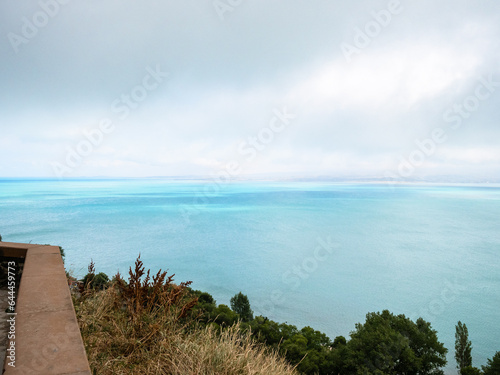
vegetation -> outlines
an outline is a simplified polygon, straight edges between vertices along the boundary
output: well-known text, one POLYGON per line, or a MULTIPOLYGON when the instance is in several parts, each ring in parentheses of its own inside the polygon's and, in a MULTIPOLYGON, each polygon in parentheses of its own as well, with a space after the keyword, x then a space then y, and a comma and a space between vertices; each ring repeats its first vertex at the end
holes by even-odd
POLYGON ((253 319, 253 312, 251 309, 248 297, 240 292, 232 297, 230 301, 231 308, 234 312, 238 314, 241 320, 247 322, 253 319))
POLYGON ((430 324, 421 318, 414 322, 402 315, 394 315, 385 309, 382 313, 367 313, 365 325, 357 324, 356 329, 351 335, 351 340, 346 344, 348 360, 344 364, 345 373, 355 374, 360 372, 374 374, 443 374, 441 367, 445 366, 447 349, 438 340, 436 331, 432 329, 430 324))
MULTIPOLYGON (((295 370, 274 352, 254 342, 249 333, 244 333, 237 324, 222 331, 210 325, 202 326, 196 322, 193 308, 198 300, 189 290, 189 282, 177 285, 173 283, 173 276, 160 271, 155 275, 151 276, 149 271, 145 272, 142 262, 138 257, 134 270, 130 269, 128 281, 123 280, 119 274, 115 276, 115 283, 102 291, 93 287, 90 281, 82 291, 79 298, 75 298, 75 308, 91 368, 94 374, 193 374, 265 374, 288 375, 296 374, 295 370)), ((89 269, 93 272, 93 264, 89 269)))
MULTIPOLYGON (((446 349, 429 323, 420 318, 413 321, 403 315, 395 315, 386 310, 367 314, 365 323, 358 323, 348 339, 339 335, 332 341, 328 336, 310 327, 299 329, 293 325, 275 322, 263 316, 254 317, 248 297, 240 292, 231 298, 229 306, 217 303, 209 293, 189 289, 190 282, 174 285, 172 276, 160 271, 152 277, 138 257, 134 270, 130 269, 127 282, 118 274, 110 281, 104 273, 96 274, 92 261, 84 280, 79 298, 75 298, 75 307, 93 373, 106 374, 309 374, 441 375, 446 364, 446 349)), ((471 347, 466 326, 458 321, 457 328, 455 354, 461 375, 482 375, 483 371, 471 366, 471 347)), ((500 374, 500 351, 483 367, 484 375, 500 374)))
POLYGON ((106 274, 101 272, 96 275, 94 274, 89 273, 85 276, 83 280, 83 284, 93 289, 99 289, 101 290, 105 288, 109 282, 109 278, 106 274))
POLYGON ((461 372, 463 368, 472 367, 472 354, 471 356, 472 346, 471 342, 468 338, 468 331, 467 326, 459 321, 456 326, 455 341, 455 358, 457 362, 457 367, 461 372))
POLYGON ((97 289, 103 290, 108 285, 109 281, 109 277, 105 273, 101 273, 95 274, 95 264, 91 259, 91 263, 88 267, 88 272, 85 276, 82 281, 82 286, 83 290, 97 289))
POLYGON ((59 247, 60 253, 64 264, 65 258, 65 253, 64 249, 60 246, 59 247))
POLYGON ((497 351, 491 360, 489 358, 486 366, 482 366, 482 368, 484 375, 499 375, 500 373, 500 351, 497 351))
POLYGON ((249 325, 250 330, 256 339, 277 350, 292 364, 297 365, 297 369, 302 373, 310 374, 321 373, 328 373, 332 367, 332 347, 330 339, 324 334, 309 327, 305 327, 300 330, 295 326, 282 323, 280 324, 259 315, 249 325))
POLYGON ((478 368, 470 366, 459 369, 461 370, 460 371, 460 375, 479 375, 484 374, 478 368))

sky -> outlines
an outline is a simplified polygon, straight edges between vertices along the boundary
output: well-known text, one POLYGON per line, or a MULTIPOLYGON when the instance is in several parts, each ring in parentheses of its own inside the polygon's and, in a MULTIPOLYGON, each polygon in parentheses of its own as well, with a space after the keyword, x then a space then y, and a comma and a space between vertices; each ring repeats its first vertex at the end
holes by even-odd
POLYGON ((50 0, 32 1, 4 0, 0 4, 0 177, 79 177, 222 176, 239 179, 253 176, 419 180, 500 181, 500 2, 491 0, 391 1, 220 0, 146 1, 116 0, 50 0))

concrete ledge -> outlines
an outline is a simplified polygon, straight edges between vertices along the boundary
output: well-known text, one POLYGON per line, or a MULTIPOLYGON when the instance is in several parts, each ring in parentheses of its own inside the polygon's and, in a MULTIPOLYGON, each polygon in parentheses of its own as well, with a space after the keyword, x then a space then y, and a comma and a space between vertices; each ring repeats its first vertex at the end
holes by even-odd
POLYGON ((66 278, 64 267, 58 247, 29 244, 21 244, 0 242, 0 256, 24 258, 24 266, 17 300, 15 320, 15 340, 8 341, 8 348, 11 341, 15 341, 15 368, 9 365, 10 361, 8 355, 4 364, 4 375, 58 374, 73 375, 87 375, 91 374, 66 278))
MULTIPOLYGON (((3 246, 4 243, 0 243, 0 257, 8 257, 25 258, 27 250, 26 248, 21 248, 13 246, 3 246)), ((9 243, 9 245, 14 245, 16 244, 9 243)))

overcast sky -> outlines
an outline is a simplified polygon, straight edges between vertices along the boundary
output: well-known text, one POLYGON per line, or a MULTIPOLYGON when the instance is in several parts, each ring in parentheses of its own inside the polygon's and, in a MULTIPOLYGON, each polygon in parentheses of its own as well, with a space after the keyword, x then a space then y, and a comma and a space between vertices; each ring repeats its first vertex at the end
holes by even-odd
POLYGON ((492 0, 393 1, 219 0, 146 1, 112 0, 53 0, 31 1, 5 0, 0 3, 0 177, 157 176, 209 175, 230 169, 237 176, 253 175, 412 178, 459 175, 463 178, 498 179, 500 175, 500 2, 492 0))

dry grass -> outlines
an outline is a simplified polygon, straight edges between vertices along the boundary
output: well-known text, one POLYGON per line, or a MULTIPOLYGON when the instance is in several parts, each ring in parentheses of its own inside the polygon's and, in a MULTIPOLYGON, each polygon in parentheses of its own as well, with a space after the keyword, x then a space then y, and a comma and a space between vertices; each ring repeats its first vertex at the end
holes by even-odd
POLYGON ((255 344, 249 333, 242 334, 236 325, 220 333, 210 327, 199 331, 185 339, 178 340, 175 344, 175 350, 171 356, 171 369, 169 373, 179 375, 216 374, 225 375, 248 374, 267 374, 274 375, 297 374, 283 358, 261 346, 255 344))
POLYGON ((75 306, 90 365, 94 374, 173 374, 177 375, 216 374, 226 375, 261 374, 279 375, 298 374, 279 355, 255 343, 248 333, 241 333, 237 325, 221 332, 211 327, 199 327, 189 315, 191 309, 197 301, 189 297, 187 284, 174 285, 171 278, 160 272, 150 280, 138 258, 134 272, 130 270, 129 282, 125 283, 121 278, 111 287, 103 291, 82 293, 82 298, 75 300, 75 306), (143 274, 147 277, 142 281, 143 274))

